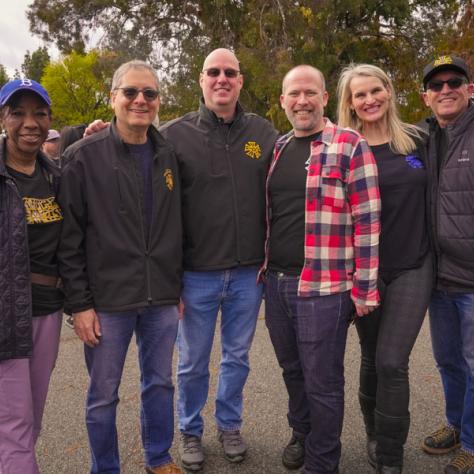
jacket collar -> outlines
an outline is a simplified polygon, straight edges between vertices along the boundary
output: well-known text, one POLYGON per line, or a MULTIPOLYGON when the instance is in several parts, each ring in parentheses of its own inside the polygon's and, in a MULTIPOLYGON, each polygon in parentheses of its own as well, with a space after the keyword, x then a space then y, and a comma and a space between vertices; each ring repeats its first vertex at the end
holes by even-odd
MULTIPOLYGON (((222 119, 219 118, 213 111, 206 107, 205 103, 203 98, 201 97, 200 101, 199 112, 200 119, 205 122, 211 123, 217 126, 218 124, 222 123, 222 119)), ((243 109, 239 102, 237 102, 236 107, 235 114, 233 122, 237 121, 244 113, 243 109)))

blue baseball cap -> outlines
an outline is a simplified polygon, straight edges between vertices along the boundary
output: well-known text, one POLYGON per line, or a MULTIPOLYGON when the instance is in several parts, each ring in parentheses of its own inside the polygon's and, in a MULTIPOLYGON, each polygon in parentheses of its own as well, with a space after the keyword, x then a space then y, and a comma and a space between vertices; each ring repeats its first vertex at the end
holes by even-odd
POLYGON ((23 91, 30 91, 36 94, 49 106, 51 106, 51 100, 46 90, 39 83, 35 81, 30 79, 25 78, 23 79, 18 79, 10 81, 3 86, 0 91, 0 105, 5 106, 12 96, 18 92, 23 91))

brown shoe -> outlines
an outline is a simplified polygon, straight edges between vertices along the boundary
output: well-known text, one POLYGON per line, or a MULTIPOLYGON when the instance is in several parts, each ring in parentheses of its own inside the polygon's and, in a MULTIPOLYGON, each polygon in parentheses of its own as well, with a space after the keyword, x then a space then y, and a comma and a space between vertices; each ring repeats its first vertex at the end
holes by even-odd
POLYGON ((173 462, 157 467, 146 467, 146 470, 147 474, 183 474, 182 470, 176 466, 177 465, 173 462))
POLYGON ((455 428, 448 426, 445 426, 426 437, 421 447, 426 453, 433 454, 446 454, 460 447, 460 432, 455 428))

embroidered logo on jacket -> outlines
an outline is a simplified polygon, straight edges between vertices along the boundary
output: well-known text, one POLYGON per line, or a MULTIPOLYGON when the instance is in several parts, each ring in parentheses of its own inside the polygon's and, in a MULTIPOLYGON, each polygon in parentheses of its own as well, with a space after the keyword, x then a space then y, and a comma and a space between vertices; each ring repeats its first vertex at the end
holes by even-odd
POLYGON ((163 174, 163 175, 165 179, 165 183, 169 191, 172 191, 174 186, 173 174, 172 173, 171 169, 167 168, 163 174))
POLYGON ((244 150, 247 156, 254 159, 259 159, 261 155, 261 149, 259 144, 254 141, 250 141, 245 144, 245 146, 244 150))
POLYGON ((54 197, 52 197, 41 199, 25 197, 23 199, 27 224, 46 224, 61 221, 63 218, 61 210, 54 197))

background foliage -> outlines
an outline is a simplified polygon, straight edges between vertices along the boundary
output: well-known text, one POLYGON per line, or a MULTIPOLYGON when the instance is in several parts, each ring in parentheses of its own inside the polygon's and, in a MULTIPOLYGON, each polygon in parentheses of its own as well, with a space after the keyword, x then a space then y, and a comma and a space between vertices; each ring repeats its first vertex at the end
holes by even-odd
MULTIPOLYGON (((90 66, 97 71, 85 82, 78 82, 96 99, 90 106, 96 117, 106 104, 103 98, 105 84, 115 65, 129 58, 148 59, 161 72, 163 93, 162 119, 167 119, 196 108, 200 94, 197 80, 204 57, 215 47, 227 47, 236 51, 246 80, 241 100, 246 108, 267 117, 281 130, 286 130, 288 125, 279 105, 281 80, 285 72, 295 64, 308 63, 319 67, 325 75, 331 98, 327 112, 334 119, 335 103, 334 90, 341 69, 351 62, 367 62, 379 65, 389 73, 395 81, 402 115, 406 121, 415 122, 428 113, 419 98, 422 67, 436 54, 449 52, 461 55, 474 67, 474 11, 473 0, 326 0, 204 0, 182 1, 135 0, 34 0, 28 10, 31 31, 47 41, 55 43, 64 55, 73 54, 76 62, 92 42, 100 48, 90 66), (103 62, 99 59, 103 56, 110 59, 103 62)), ((79 100, 75 99, 76 109, 86 113, 79 100)), ((58 101, 56 115, 63 105, 58 101)))

